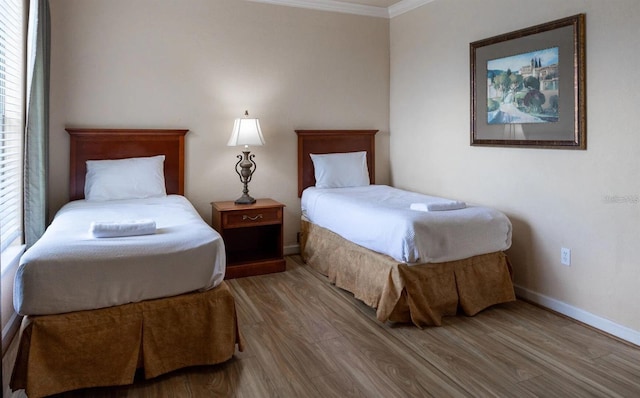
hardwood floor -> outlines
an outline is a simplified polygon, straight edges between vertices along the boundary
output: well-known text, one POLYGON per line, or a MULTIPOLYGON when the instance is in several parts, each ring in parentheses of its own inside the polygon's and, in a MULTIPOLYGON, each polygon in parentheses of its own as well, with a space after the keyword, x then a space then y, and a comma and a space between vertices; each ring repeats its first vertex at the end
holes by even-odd
MULTIPOLYGON (((376 320, 374 311, 343 291, 329 284, 325 278, 302 264, 299 256, 287 257, 287 272, 239 279, 229 281, 237 302, 240 326, 247 348, 225 364, 180 370, 153 380, 139 380, 132 386, 84 390, 61 394, 60 397, 372 397, 640 397, 640 348, 618 341, 571 320, 522 301, 493 307, 473 317, 458 316, 446 318, 443 326, 420 329, 412 326, 382 324, 376 320)), ((7 383, 16 346, 15 340, 2 364, 7 383)), ((4 385, 5 397, 25 397, 24 391, 13 393, 4 385)))

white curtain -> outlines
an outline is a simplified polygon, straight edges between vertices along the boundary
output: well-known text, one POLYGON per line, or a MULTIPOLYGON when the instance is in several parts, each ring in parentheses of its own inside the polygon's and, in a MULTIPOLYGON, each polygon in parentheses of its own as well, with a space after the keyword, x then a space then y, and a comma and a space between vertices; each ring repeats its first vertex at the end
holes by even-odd
POLYGON ((24 146, 24 224, 25 241, 27 248, 37 241, 44 231, 48 220, 48 148, 49 126, 50 34, 50 16, 48 0, 30 0, 27 45, 27 101, 26 122, 24 146))

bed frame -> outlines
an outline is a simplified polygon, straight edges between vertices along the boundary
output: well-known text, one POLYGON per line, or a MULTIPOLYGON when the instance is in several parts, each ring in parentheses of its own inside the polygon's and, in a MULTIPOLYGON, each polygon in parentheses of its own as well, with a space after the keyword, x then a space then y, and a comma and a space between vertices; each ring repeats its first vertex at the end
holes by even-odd
POLYGON ((69 191, 70 200, 83 199, 87 160, 119 159, 134 157, 146 157, 165 154, 165 182, 167 194, 175 194, 184 195, 184 138, 188 130, 116 129, 94 129, 66 128, 70 136, 70 168, 69 191))
MULTIPOLYGON (((77 389, 101 386, 132 384, 137 369, 142 369, 145 378, 152 378, 171 371, 188 366, 217 364, 230 359, 237 348, 242 351, 242 339, 238 329, 234 298, 227 284, 223 282, 215 288, 204 292, 195 292, 167 298, 151 300, 94 310, 42 316, 28 316, 23 319, 17 356, 10 384, 12 390, 25 389, 28 397, 39 397, 77 389)), ((85 160, 93 160, 165 155, 165 177, 168 194, 184 194, 184 137, 188 130, 90 129, 67 129, 71 137, 70 164, 70 199, 79 199, 84 196, 85 160)))
MULTIPOLYGON (((322 274, 326 275, 331 283, 354 294, 354 296, 375 309, 378 320, 405 323, 410 322, 418 326, 440 325, 444 316, 462 312, 467 315, 473 315, 490 306, 515 300, 515 296, 511 278, 511 269, 506 255, 502 252, 490 253, 452 262, 419 264, 410 266, 396 261, 390 257, 359 246, 326 229, 309 222, 302 217, 300 239, 302 256, 305 262, 322 274)), ((304 189, 315 184, 313 166, 309 153, 367 151, 370 177, 374 175, 375 130, 296 130, 298 137, 298 191, 300 196, 304 189)))
POLYGON ((375 184, 375 135, 379 130, 294 130, 298 136, 298 196, 302 196, 302 191, 306 188, 315 185, 315 178, 313 164, 309 154, 318 154, 351 152, 366 151, 369 175, 371 183, 375 184))

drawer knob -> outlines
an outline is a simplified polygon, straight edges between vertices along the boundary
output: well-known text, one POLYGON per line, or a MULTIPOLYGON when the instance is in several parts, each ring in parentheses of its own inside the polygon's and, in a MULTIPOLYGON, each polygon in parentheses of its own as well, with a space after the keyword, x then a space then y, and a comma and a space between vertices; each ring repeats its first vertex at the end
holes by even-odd
POLYGON ((261 214, 259 214, 253 217, 247 215, 243 215, 242 220, 246 220, 255 221, 263 218, 263 215, 261 214))

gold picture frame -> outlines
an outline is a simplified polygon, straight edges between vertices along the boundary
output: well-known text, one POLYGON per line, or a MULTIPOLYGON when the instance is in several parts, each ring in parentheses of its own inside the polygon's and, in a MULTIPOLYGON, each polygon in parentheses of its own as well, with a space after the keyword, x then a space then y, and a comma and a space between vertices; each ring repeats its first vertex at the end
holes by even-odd
POLYGON ((586 40, 585 13, 572 16, 470 43, 471 95, 471 146, 506 146, 563 149, 586 149, 586 40))

